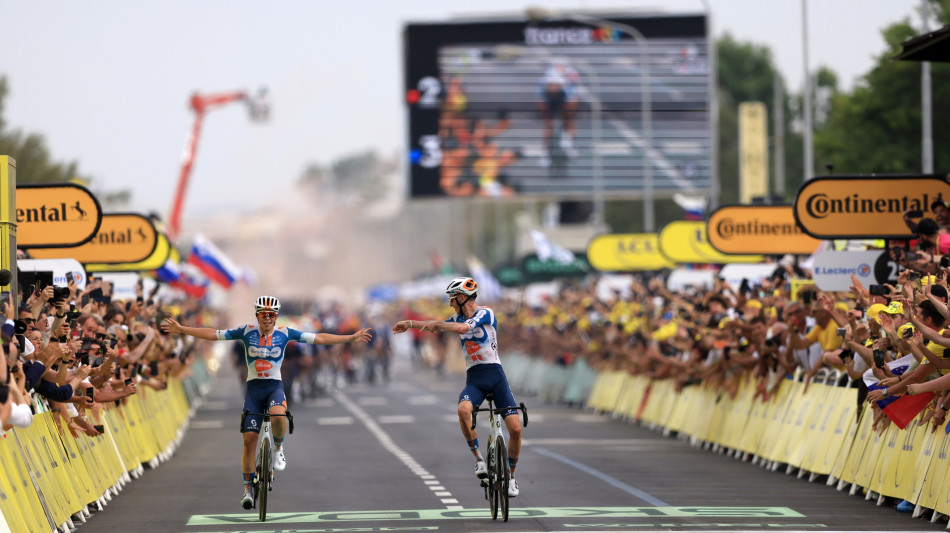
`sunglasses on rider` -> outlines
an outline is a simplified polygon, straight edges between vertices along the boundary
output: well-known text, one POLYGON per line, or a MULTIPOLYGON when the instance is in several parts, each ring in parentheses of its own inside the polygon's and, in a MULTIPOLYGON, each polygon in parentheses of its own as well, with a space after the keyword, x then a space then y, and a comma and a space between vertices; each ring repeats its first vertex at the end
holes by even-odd
POLYGON ((258 313, 258 316, 262 318, 274 318, 278 316, 278 314, 274 312, 264 311, 258 313))

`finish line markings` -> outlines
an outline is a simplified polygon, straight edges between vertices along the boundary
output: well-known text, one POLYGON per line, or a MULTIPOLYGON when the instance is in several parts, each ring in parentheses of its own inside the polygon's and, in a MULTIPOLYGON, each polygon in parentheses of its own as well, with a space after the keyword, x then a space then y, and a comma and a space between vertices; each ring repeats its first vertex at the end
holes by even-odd
MULTIPOLYGON (((690 518, 705 517, 719 519, 754 518, 773 519, 805 518, 805 516, 787 507, 691 507, 559 507, 511 509, 509 515, 511 519, 524 518, 575 518, 590 519, 607 518, 612 520, 635 518, 660 519, 667 518, 690 518)), ((427 520, 490 519, 489 509, 431 509, 427 510, 375 510, 330 512, 268 513, 267 523, 328 523, 427 520)), ((260 524, 257 515, 243 514, 192 515, 188 521, 187 526, 204 526, 238 524, 260 524)))

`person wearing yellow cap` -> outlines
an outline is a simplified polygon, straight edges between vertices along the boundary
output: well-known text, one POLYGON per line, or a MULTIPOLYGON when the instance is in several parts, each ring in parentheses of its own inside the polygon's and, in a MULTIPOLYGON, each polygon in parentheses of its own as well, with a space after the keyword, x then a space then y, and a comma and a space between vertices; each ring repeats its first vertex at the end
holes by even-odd
POLYGON ((879 316, 880 312, 886 309, 888 305, 881 303, 874 303, 867 308, 866 314, 868 318, 880 324, 879 316))
MULTIPOLYGON (((945 355, 945 348, 950 345, 950 330, 946 330, 946 320, 931 301, 923 301, 913 309, 908 309, 910 322, 915 328, 921 332, 922 337, 930 341, 925 345, 922 341, 918 341, 915 334, 915 340, 909 344, 914 356, 920 360, 920 365, 914 370, 905 372, 901 375, 881 380, 882 389, 871 391, 868 395, 868 401, 878 401, 886 397, 906 392, 908 385, 924 382, 935 369, 945 375, 950 373, 950 354, 945 355)), ((945 412, 939 413, 941 417, 945 416, 945 412)))

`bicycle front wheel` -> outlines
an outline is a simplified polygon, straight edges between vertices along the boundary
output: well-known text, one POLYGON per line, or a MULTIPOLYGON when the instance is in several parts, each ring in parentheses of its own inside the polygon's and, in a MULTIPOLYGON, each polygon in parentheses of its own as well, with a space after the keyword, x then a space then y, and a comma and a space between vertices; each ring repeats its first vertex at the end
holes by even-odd
POLYGON ((496 463, 497 463, 496 452, 492 447, 489 447, 487 460, 488 484, 487 488, 488 492, 489 505, 492 519, 495 520, 497 516, 499 501, 499 494, 497 488, 496 463))
POLYGON ((266 520, 266 511, 270 480, 271 456, 272 456, 271 443, 266 436, 262 441, 257 468, 258 472, 258 502, 259 518, 262 523, 266 520))
POLYGON ((509 501, 508 490, 510 477, 509 474, 507 454, 505 443, 502 437, 498 436, 495 443, 494 448, 496 452, 496 477, 498 481, 498 485, 497 492, 503 521, 508 522, 509 501))

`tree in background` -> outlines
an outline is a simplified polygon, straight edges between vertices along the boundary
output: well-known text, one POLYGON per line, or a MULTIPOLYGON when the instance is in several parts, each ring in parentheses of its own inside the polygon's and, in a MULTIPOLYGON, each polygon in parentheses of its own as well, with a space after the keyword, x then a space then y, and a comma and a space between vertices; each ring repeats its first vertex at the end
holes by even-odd
MULTIPOLYGON (((827 122, 814 132, 816 166, 832 164, 836 173, 918 173, 922 171, 921 128, 921 63, 913 61, 896 61, 891 59, 901 51, 901 43, 923 33, 923 29, 915 27, 906 19, 881 31, 888 46, 877 58, 875 67, 861 79, 851 93, 837 93, 832 99, 827 122)), ((950 63, 931 63, 934 169, 937 174, 946 174, 950 168, 950 155, 939 148, 947 145, 948 132, 943 119, 950 111, 950 63)), ((946 23, 950 0, 934 0, 931 5, 938 19, 946 23)))
POLYGON ((53 161, 50 152, 42 135, 36 134, 26 134, 19 130, 8 130, 4 115, 6 98, 10 92, 6 76, 0 76, 0 154, 12 156, 17 162, 17 183, 49 183, 66 182, 72 179, 78 178, 88 182, 91 178, 80 176, 77 162, 62 163, 53 161))

